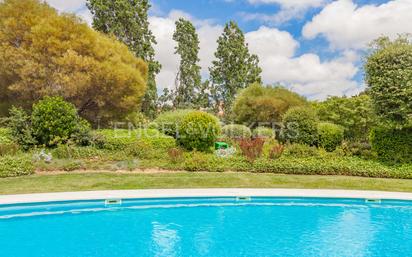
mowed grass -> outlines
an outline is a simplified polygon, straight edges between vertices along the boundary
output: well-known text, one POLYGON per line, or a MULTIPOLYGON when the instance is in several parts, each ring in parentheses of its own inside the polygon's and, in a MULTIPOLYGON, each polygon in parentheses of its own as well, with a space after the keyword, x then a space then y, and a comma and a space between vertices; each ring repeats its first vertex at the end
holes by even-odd
POLYGON ((412 192, 412 180, 384 179, 354 177, 334 176, 310 176, 267 174, 245 173, 154 173, 147 174, 143 173, 134 174, 100 172, 98 173, 74 173, 35 175, 23 177, 9 178, 0 179, 0 194, 16 194, 50 192, 104 190, 146 189, 195 188, 297 188, 320 189, 347 189, 370 190, 395 191, 412 192))

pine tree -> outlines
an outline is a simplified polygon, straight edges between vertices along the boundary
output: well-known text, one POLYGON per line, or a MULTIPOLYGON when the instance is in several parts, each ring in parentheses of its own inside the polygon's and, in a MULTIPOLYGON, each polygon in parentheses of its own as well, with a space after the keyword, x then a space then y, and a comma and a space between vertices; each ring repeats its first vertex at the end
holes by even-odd
POLYGON ((148 117, 152 117, 156 114, 157 91, 155 78, 160 71, 161 67, 160 63, 155 60, 155 52, 153 46, 157 43, 154 36, 149 28, 148 15, 148 11, 151 7, 148 0, 87 0, 87 5, 93 15, 93 28, 107 34, 113 34, 119 40, 126 44, 135 55, 148 63, 149 69, 147 88, 142 104, 142 110, 148 117))
POLYGON ((200 41, 196 32, 196 29, 190 21, 180 18, 176 23, 176 29, 173 35, 173 39, 177 42, 177 46, 175 48, 175 54, 180 54, 180 64, 178 73, 176 78, 174 105, 176 107, 180 108, 197 106, 197 94, 199 94, 201 89, 201 77, 200 73, 201 67, 197 64, 200 60, 198 56, 200 50, 199 45, 200 41))
POLYGON ((231 21, 225 26, 223 34, 218 38, 218 47, 215 53, 216 60, 212 64, 213 66, 209 69, 212 86, 211 92, 215 102, 223 101, 226 109, 230 108, 234 98, 239 89, 245 88, 251 84, 256 82, 261 83, 261 79, 260 75, 262 71, 259 65, 259 61, 258 56, 249 54, 248 44, 246 44, 244 34, 235 22, 231 21))

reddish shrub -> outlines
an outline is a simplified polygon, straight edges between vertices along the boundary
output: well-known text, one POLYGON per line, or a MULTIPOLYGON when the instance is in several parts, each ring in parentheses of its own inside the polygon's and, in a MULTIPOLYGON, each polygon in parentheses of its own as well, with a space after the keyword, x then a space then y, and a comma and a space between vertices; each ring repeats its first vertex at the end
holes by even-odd
POLYGON ((181 149, 177 148, 172 148, 168 150, 168 154, 170 159, 173 163, 177 163, 183 160, 183 151, 181 149))
POLYGON ((274 146, 270 151, 269 154, 269 158, 273 160, 280 158, 283 153, 285 149, 284 145, 279 144, 279 145, 274 146))
POLYGON ((262 155, 263 148, 265 141, 264 139, 260 138, 257 138, 253 139, 242 139, 238 141, 239 147, 244 156, 246 157, 248 161, 253 163, 254 161, 262 155))

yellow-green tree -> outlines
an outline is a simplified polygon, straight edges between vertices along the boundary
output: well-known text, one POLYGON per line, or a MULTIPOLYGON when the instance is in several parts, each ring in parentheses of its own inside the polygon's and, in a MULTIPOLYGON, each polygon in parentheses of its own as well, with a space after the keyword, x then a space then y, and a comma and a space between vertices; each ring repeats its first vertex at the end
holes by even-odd
POLYGON ((5 0, 0 5, 0 101, 29 108, 32 104, 45 96, 59 95, 76 106, 80 115, 95 123, 98 119, 105 122, 115 119, 119 119, 131 112, 139 110, 141 100, 146 90, 147 72, 147 65, 142 60, 135 57, 124 44, 91 29, 76 16, 68 14, 58 14, 56 10, 37 0, 5 0))

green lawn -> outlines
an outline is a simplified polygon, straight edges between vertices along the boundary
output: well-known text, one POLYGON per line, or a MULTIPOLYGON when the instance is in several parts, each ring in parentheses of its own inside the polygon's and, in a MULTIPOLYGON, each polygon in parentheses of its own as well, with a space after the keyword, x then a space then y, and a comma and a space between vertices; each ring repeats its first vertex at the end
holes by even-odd
POLYGON ((345 189, 381 190, 388 191, 397 191, 412 192, 412 180, 384 179, 354 177, 334 176, 309 176, 289 175, 267 174, 245 173, 212 173, 164 173, 142 174, 96 173, 72 173, 49 175, 36 175, 21 177, 0 179, 0 194, 13 194, 49 192, 100 190, 144 189, 169 188, 282 188, 345 189))

